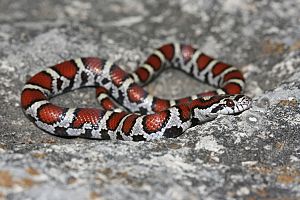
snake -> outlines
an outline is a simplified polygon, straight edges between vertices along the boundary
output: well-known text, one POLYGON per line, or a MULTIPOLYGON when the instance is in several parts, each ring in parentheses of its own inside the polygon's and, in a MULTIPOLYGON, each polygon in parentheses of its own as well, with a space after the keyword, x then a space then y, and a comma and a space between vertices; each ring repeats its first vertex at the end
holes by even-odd
POLYGON ((135 71, 128 73, 113 61, 95 57, 86 57, 68 60, 46 68, 32 76, 24 85, 21 95, 21 106, 24 113, 39 129, 56 136, 65 137, 78 137, 104 140, 111 139, 116 140, 147 141, 165 138, 175 138, 190 128, 208 121, 212 121, 220 115, 239 114, 251 107, 252 101, 250 97, 242 94, 245 87, 245 80, 242 72, 233 66, 217 60, 189 44, 173 43, 167 43, 156 49, 150 55, 135 71), (177 69, 187 74, 193 78, 214 87, 214 90, 208 91, 177 99, 165 99, 154 96, 145 90, 143 87, 160 75, 166 69, 177 69), (96 87, 96 97, 102 108, 72 108, 59 106, 49 102, 52 97, 84 87, 96 87))

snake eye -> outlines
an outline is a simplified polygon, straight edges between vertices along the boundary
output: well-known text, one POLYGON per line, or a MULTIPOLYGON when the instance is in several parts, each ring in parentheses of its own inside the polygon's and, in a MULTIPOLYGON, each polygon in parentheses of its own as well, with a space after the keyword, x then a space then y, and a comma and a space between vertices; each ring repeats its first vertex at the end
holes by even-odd
POLYGON ((234 100, 229 99, 227 100, 226 101, 226 106, 231 107, 233 107, 235 105, 233 101, 234 100))

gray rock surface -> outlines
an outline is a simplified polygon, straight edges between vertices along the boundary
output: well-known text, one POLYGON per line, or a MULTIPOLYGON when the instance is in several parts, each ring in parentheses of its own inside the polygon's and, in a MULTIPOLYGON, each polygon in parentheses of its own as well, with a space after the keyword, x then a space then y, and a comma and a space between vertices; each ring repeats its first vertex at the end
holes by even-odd
MULTIPOLYGON (((213 199, 300 199, 300 45, 300 0, 274 1, 268 0, 254 1, 216 0, 212 1, 196 0, 144 1, 133 0, 95 1, 72 0, 38 1, 28 0, 20 1, 0 0, 0 199, 213 199), (120 64, 127 70, 132 70, 140 63, 144 61, 153 48, 170 41, 177 41, 194 44, 210 55, 236 65, 244 72, 247 79, 246 93, 254 98, 253 108, 237 116, 222 116, 213 121, 188 130, 178 138, 151 142, 102 141, 79 139, 63 139, 46 134, 35 127, 22 113, 19 102, 21 89, 28 77, 50 65, 75 57, 94 56, 111 59, 120 64)), ((167 71, 146 88, 156 95, 170 98, 191 95, 208 88, 176 71, 167 71)), ((98 106, 94 96, 94 90, 90 88, 77 91, 57 97, 52 101, 60 105, 71 106, 98 106)))

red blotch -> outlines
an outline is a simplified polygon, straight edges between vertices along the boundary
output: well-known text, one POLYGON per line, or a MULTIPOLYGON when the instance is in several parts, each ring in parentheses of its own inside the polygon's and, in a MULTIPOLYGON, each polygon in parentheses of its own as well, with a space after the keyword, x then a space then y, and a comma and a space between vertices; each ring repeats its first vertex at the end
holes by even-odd
POLYGON ((224 77, 223 81, 225 82, 231 79, 237 79, 244 80, 244 78, 240 71, 236 70, 237 71, 232 71, 226 74, 224 77))
POLYGON ((168 119, 169 115, 169 111, 167 110, 157 113, 148 115, 145 116, 143 123, 145 131, 151 133, 159 131, 164 126, 168 119))
POLYGON ((230 67, 228 64, 222 62, 218 62, 220 63, 215 64, 212 70, 212 72, 214 76, 214 77, 222 73, 222 72, 230 67))
POLYGON ((165 110, 170 107, 170 102, 167 100, 159 99, 155 99, 153 102, 153 111, 155 112, 159 112, 165 110))
POLYGON ((74 128, 78 128, 82 127, 85 123, 88 123, 93 125, 97 125, 98 122, 100 117, 101 117, 100 111, 99 109, 91 108, 80 108, 76 114, 75 121, 74 119, 73 126, 74 128))
POLYGON ((188 106, 185 104, 181 104, 176 106, 179 110, 181 119, 184 121, 186 121, 190 119, 190 113, 191 115, 190 111, 189 106, 188 106))
POLYGON ((153 54, 147 59, 146 63, 150 65, 155 71, 159 70, 161 66, 161 61, 159 57, 153 54))
POLYGON ((141 81, 142 82, 146 82, 148 79, 150 74, 149 74, 148 70, 144 69, 146 68, 139 67, 141 68, 138 68, 135 72, 138 76, 141 81))
POLYGON ((52 88, 52 77, 48 74, 42 71, 43 72, 40 72, 33 76, 27 83, 37 85, 49 90, 53 89, 52 88))
POLYGON ((38 110, 38 115, 41 121, 48 124, 52 124, 58 122, 62 119, 64 111, 65 110, 61 107, 51 104, 44 104, 46 105, 42 105, 38 110))
POLYGON ((130 132, 135 123, 135 122, 138 117, 139 116, 135 114, 131 114, 131 115, 127 117, 124 121, 123 125, 122 130, 126 135, 129 135, 130 132))
POLYGON ((97 98, 100 94, 104 93, 107 94, 108 92, 106 88, 99 86, 101 87, 97 87, 96 90, 96 94, 97 98))
POLYGON ((227 94, 239 94, 243 91, 240 90, 242 90, 240 86, 237 84, 233 83, 229 83, 227 84, 226 84, 223 88, 227 94))
POLYGON ((125 117, 127 113, 126 112, 122 112, 118 113, 119 112, 114 112, 109 118, 107 122, 107 127, 108 129, 113 131, 116 130, 116 129, 118 126, 120 122, 124 117, 124 115, 125 117))
POLYGON ((189 97, 185 97, 187 98, 183 98, 176 100, 176 103, 179 104, 187 103, 191 101, 191 98, 189 97))
POLYGON ((185 64, 186 63, 191 60, 192 57, 195 51, 195 50, 192 46, 188 45, 182 45, 181 48, 181 52, 184 59, 185 64))
POLYGON ((218 95, 216 91, 207 91, 209 92, 205 92, 197 94, 197 97, 204 97, 218 95))
POLYGON ((77 67, 73 61, 67 61, 63 62, 52 67, 55 71, 56 71, 61 75, 69 79, 73 79, 74 78, 76 74, 78 69, 77 68, 77 67))
POLYGON ((171 61, 173 59, 174 53, 174 48, 173 44, 167 44, 163 46, 158 49, 158 50, 162 52, 167 60, 171 61))
POLYGON ((202 54, 198 57, 197 61, 197 65, 200 70, 202 70, 206 68, 209 63, 210 62, 214 59, 204 54, 202 54))
POLYGON ((35 102, 42 100, 46 100, 47 99, 46 97, 41 91, 37 90, 26 89, 22 92, 21 97, 21 105, 23 109, 25 109, 29 106, 35 102))
POLYGON ((140 101, 145 97, 146 93, 144 89, 136 84, 132 84, 129 88, 127 94, 128 92, 128 97, 131 102, 138 102, 140 101))
POLYGON ((117 108, 117 107, 113 101, 108 98, 105 98, 101 100, 101 105, 103 109, 108 110, 112 110, 116 108, 117 108))
POLYGON ((219 102, 222 97, 223 96, 219 96, 219 95, 217 96, 212 96, 211 98, 207 99, 201 99, 201 98, 193 100, 190 104, 189 106, 191 109, 195 107, 200 107, 201 109, 201 107, 205 108, 212 105, 213 104, 219 102))
POLYGON ((83 58, 82 60, 86 68, 89 69, 95 73, 98 74, 102 71, 103 67, 103 61, 101 59, 94 57, 90 57, 86 58, 83 58))
POLYGON ((122 85, 123 82, 127 76, 127 73, 123 70, 117 66, 114 66, 111 70, 110 75, 113 82, 116 86, 118 86, 122 85))

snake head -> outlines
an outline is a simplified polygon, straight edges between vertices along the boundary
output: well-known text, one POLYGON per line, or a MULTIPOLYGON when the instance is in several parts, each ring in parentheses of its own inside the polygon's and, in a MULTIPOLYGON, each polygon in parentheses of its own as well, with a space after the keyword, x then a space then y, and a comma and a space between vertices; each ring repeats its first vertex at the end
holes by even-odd
POLYGON ((212 105, 211 112, 210 110, 211 113, 228 115, 229 114, 237 114, 242 112, 250 108, 252 104, 252 102, 251 98, 245 95, 237 94, 239 95, 225 95, 221 97, 219 102, 212 105))
POLYGON ((193 100, 190 105, 190 109, 192 110, 192 121, 193 125, 196 125, 203 122, 211 120, 215 118, 220 114, 227 115, 234 114, 238 114, 250 108, 252 103, 252 101, 250 97, 244 95, 238 94, 240 95, 221 95, 206 97, 201 98, 193 100))

